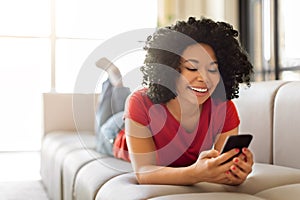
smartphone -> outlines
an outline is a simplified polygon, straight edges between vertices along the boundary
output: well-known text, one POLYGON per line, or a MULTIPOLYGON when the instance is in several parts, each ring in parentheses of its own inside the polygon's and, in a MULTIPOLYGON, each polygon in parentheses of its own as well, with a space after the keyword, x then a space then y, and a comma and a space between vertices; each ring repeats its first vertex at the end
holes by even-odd
MULTIPOLYGON (((252 140, 253 136, 250 134, 241 134, 237 135, 232 135, 227 137, 223 147, 221 151, 221 154, 226 152, 234 148, 236 148, 240 149, 240 153, 242 150, 242 148, 247 147, 249 146, 252 140)), ((233 158, 231 158, 225 162, 223 163, 225 163, 231 160, 233 158)), ((237 155, 233 156, 236 157, 237 155)))

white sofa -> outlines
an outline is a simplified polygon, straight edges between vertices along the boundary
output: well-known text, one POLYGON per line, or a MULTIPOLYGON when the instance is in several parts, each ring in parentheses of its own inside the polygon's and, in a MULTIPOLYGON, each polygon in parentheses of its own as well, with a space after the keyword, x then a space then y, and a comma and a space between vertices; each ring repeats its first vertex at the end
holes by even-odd
POLYGON ((298 153, 300 153, 300 82, 269 81, 252 83, 251 89, 241 85, 240 98, 234 100, 241 119, 240 132, 252 132, 254 138, 250 147, 256 156, 253 171, 241 186, 231 186, 207 183, 199 183, 192 186, 150 185, 139 185, 134 176, 130 163, 100 154, 95 151, 94 119, 97 99, 97 94, 68 94, 48 93, 44 94, 44 129, 45 133, 42 144, 41 157, 41 174, 43 183, 51 200, 118 200, 151 199, 155 200, 204 199, 239 199, 256 200, 263 199, 276 200, 283 199, 296 200, 300 199, 300 162, 298 153))

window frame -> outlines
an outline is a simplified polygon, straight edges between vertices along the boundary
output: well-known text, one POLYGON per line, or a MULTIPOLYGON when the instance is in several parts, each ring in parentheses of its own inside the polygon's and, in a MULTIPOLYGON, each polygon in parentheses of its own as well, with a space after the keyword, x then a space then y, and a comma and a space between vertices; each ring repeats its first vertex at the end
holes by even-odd
POLYGON ((249 54, 250 59, 254 65, 255 71, 255 77, 253 81, 282 80, 281 74, 284 72, 293 72, 300 71, 300 65, 282 65, 282 59, 280 49, 280 39, 283 28, 280 23, 281 19, 280 10, 280 0, 239 0, 239 14, 240 22, 239 20, 240 32, 240 40, 242 45, 249 54), (264 42, 270 38, 270 52, 271 56, 270 60, 265 60, 263 53, 259 53, 258 58, 255 54, 256 50, 253 45, 255 37, 259 37, 261 41, 259 48, 265 49, 264 42), (261 12, 261 16, 260 19, 261 25, 256 22, 253 18, 254 14, 253 9, 253 4, 257 3, 261 5, 259 12, 261 12), (265 16, 270 16, 270 34, 267 39, 263 37, 263 31, 266 27, 263 21, 265 16), (257 36, 257 29, 261 35, 257 36), (268 8, 263 6, 269 3, 268 8))

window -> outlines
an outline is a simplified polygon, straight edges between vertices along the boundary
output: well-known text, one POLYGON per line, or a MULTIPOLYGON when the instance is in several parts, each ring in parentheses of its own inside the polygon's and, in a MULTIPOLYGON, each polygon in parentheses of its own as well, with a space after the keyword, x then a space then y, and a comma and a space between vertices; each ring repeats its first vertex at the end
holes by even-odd
MULTIPOLYGON (((56 10, 55 14, 56 18, 56 35, 57 39, 56 48, 56 80, 55 87, 57 92, 71 92, 74 90, 74 86, 77 76, 84 61, 93 50, 107 40, 118 35, 135 29, 150 28, 156 27, 157 19, 157 2, 152 0, 132 0, 128 1, 112 0, 102 1, 104 0, 60 0, 56 2, 56 10)), ((119 63, 121 70, 124 68, 121 61, 115 60, 113 61, 119 63)), ((135 59, 142 58, 144 57, 137 57, 131 61, 136 62, 135 59)))
POLYGON ((300 5, 299 1, 287 0, 240 0, 240 13, 241 23, 240 23, 242 43, 248 51, 255 68, 255 81, 280 79, 283 80, 300 80, 300 55, 298 52, 298 48, 300 44, 299 33, 300 35, 300 30, 294 22, 300 17, 300 13, 296 10, 300 5))
MULTIPOLYGON (((111 37, 133 29, 150 28, 156 27, 157 19, 157 2, 153 0, 132 0, 126 1, 114 0, 0 0, 0 52, 1 56, 0 63, 1 102, 0 107, 1 130, 0 137, 0 151, 38 151, 40 147, 40 142, 42 135, 42 93, 52 91, 70 93, 74 91, 74 85, 80 69, 84 61, 93 50, 111 37)), ((135 63, 140 62, 141 52, 130 52, 117 58, 114 62, 121 66, 122 73, 126 73, 136 64, 128 65, 129 62, 135 63)))
POLYGON ((300 18, 300 14, 298 10, 300 3, 299 1, 285 0, 286 1, 280 0, 278 3, 278 17, 279 35, 278 42, 280 74, 280 78, 286 80, 300 80, 300 56, 299 52, 300 38, 299 39, 300 32, 300 28, 295 24, 295 20, 300 18))
POLYGON ((0 106, 1 111, 0 116, 1 121, 0 146, 0 151, 27 151, 39 149, 42 119, 41 118, 41 92, 49 90, 50 82, 50 57, 51 43, 48 37, 51 34, 49 0, 9 0, 0 2, 0 52, 1 56, 0 63, 0 72, 1 102, 0 106))

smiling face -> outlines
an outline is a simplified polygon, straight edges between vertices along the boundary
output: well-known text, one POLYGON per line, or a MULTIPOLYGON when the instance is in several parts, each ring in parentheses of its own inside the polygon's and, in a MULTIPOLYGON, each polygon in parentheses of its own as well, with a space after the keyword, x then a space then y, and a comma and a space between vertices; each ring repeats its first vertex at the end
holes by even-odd
POLYGON ((180 70, 181 68, 181 75, 177 82, 177 90, 179 98, 189 99, 194 103, 203 104, 211 95, 220 81, 220 72, 219 74, 217 59, 214 50, 208 45, 201 43, 191 45, 186 48, 183 53, 182 56, 180 70))

